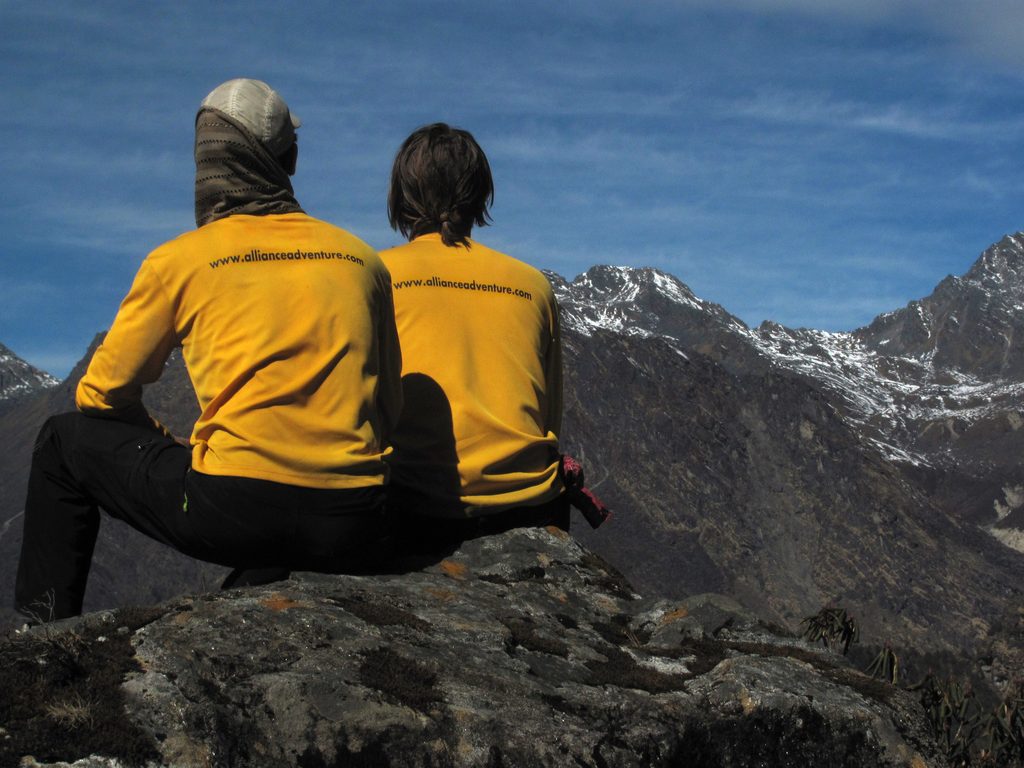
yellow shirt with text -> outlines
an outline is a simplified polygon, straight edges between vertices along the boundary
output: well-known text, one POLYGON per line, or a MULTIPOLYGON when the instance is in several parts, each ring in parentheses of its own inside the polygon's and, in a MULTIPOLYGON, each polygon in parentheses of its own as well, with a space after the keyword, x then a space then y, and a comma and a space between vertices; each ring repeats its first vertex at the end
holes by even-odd
POLYGON ((145 259, 111 327, 78 386, 75 402, 86 414, 131 420, 146 414, 141 404, 142 385, 157 380, 172 349, 180 346, 201 410, 191 437, 193 469, 206 474, 245 477, 315 488, 353 488, 384 484, 387 439, 401 409, 400 354, 394 325, 390 277, 375 251, 353 235, 301 212, 262 216, 232 215, 191 231, 157 248, 145 259))
POLYGON ((469 247, 446 247, 438 234, 426 234, 405 245, 380 252, 391 274, 397 327, 402 346, 404 409, 394 436, 394 453, 388 457, 393 484, 413 491, 436 502, 423 511, 439 516, 486 514, 517 506, 535 506, 557 497, 563 490, 559 475, 558 437, 562 407, 562 378, 558 310, 549 281, 533 267, 472 241, 469 247))

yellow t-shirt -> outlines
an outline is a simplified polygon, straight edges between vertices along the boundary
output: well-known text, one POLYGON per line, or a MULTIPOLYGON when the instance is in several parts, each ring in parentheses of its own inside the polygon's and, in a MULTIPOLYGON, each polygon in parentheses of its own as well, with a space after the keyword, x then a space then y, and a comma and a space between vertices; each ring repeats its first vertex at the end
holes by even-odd
POLYGON ((558 442, 562 405, 562 370, 557 306, 548 280, 535 268, 473 241, 469 247, 445 247, 438 234, 428 234, 380 254, 391 273, 397 326, 402 347, 404 408, 393 438, 394 453, 388 457, 393 485, 409 489, 437 503, 425 505, 424 513, 438 516, 486 514, 517 506, 533 506, 553 499, 564 490, 558 476, 558 442))
POLYGON ((383 484, 385 475, 384 455, 390 431, 401 408, 400 355, 394 324, 389 274, 373 249, 350 233, 301 213, 260 216, 234 215, 216 221, 166 243, 148 255, 76 392, 77 406, 87 414, 129 419, 140 412, 142 385, 157 380, 172 349, 180 345, 202 411, 191 436, 193 469, 206 474, 246 477, 316 488, 354 488, 383 484))

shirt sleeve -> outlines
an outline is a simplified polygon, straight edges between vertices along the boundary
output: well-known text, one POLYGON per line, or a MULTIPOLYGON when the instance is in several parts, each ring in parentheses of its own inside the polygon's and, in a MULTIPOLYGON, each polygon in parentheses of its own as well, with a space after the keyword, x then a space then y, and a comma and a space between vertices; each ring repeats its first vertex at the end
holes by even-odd
POLYGON ((161 425, 149 416, 142 402, 142 387, 157 380, 162 373, 166 360, 178 342, 174 324, 174 313, 163 286, 150 264, 144 262, 120 307, 113 324, 95 353, 76 391, 76 406, 87 415, 112 418, 133 423, 149 424, 166 432, 161 425))

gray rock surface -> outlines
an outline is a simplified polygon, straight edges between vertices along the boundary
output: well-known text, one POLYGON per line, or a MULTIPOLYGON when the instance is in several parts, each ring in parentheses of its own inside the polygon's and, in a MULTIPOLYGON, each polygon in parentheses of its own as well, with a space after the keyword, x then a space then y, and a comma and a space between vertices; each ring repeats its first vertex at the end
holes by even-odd
MULTIPOLYGON (((524 529, 464 543, 458 550, 412 570, 364 575, 297 574, 284 583, 169 601, 152 609, 99 613, 9 639, 0 652, 10 657, 0 679, 33 653, 52 668, 53 648, 73 648, 81 668, 90 648, 123 646, 122 703, 117 723, 133 746, 130 755, 80 745, 74 754, 67 720, 54 729, 53 743, 36 743, 30 765, 116 766, 147 758, 149 765, 200 766, 859 766, 945 766, 926 730, 921 708, 911 695, 858 674, 837 657, 764 624, 729 598, 708 594, 673 602, 643 600, 614 569, 564 534, 553 530, 524 529)), ((0 757, 17 760, 28 753, 12 754, 0 740, 0 757)), ((100 733, 114 724, 94 721, 88 726, 100 733)), ((65 695, 55 689, 39 698, 65 695)), ((14 734, 19 723, 3 725, 14 734)))

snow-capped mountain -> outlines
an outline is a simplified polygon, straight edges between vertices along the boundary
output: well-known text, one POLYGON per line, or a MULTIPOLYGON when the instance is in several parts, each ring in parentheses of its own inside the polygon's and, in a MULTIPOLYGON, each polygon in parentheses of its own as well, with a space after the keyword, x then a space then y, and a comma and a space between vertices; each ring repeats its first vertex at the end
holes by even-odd
MULTIPOLYGON (((1010 628, 1024 570, 1024 377, 1016 367, 1024 235, 1015 235, 990 248, 962 278, 945 278, 932 295, 849 334, 790 328, 769 321, 753 329, 718 305, 700 298, 676 278, 654 269, 596 266, 570 282, 549 274, 561 307, 568 381, 566 428, 570 451, 582 450, 602 493, 627 510, 612 539, 577 531, 590 546, 619 564, 638 583, 686 593, 724 590, 749 605, 774 606, 784 622, 817 601, 849 602, 866 621, 907 645, 933 644, 930 628, 942 624, 948 633, 985 615, 1010 628)), ((1009 667, 1024 660, 1024 647, 1002 654, 1009 667)), ((986 630, 956 642, 975 646, 986 630)))
POLYGON ((1024 395, 1024 368, 1017 362, 1024 354, 1024 234, 1008 237, 985 252, 964 278, 947 277, 928 298, 910 303, 907 308, 881 315, 868 327, 849 333, 790 328, 768 321, 753 330, 718 305, 696 297, 688 287, 673 276, 651 268, 594 267, 570 283, 552 276, 566 328, 587 336, 600 329, 641 337, 659 336, 677 345, 682 352, 696 349, 735 371, 779 369, 801 374, 833 394, 852 419, 884 429, 893 438, 894 457, 914 462, 929 460, 919 452, 903 453, 908 438, 898 430, 909 421, 933 421, 954 417, 962 426, 980 420, 1024 395))
POLYGON ((7 401, 26 395, 46 390, 55 386, 59 383, 53 376, 32 366, 20 358, 4 345, 0 343, 0 406, 7 401))
POLYGON ((593 267, 571 283, 553 278, 566 327, 586 336, 600 329, 638 336, 661 336, 678 345, 681 351, 693 350, 706 354, 735 372, 777 368, 803 375, 834 394, 850 417, 865 424, 875 424, 890 440, 893 457, 913 462, 930 460, 907 442, 906 423, 956 418, 960 424, 975 423, 1024 395, 1024 233, 1010 236, 986 251, 965 276, 945 278, 931 296, 879 317, 869 326, 847 334, 787 327, 768 321, 754 330, 716 304, 701 299, 675 277, 651 268, 593 267))
MULTIPOLYGON (((590 335, 593 329, 602 329, 634 335, 658 335, 689 342, 692 334, 705 333, 713 324, 724 330, 746 330, 745 325, 718 305, 698 298, 688 287, 673 276, 652 268, 632 268, 596 265, 570 283, 556 275, 549 274, 562 310, 562 324, 581 334, 590 335)), ((694 346, 701 340, 694 337, 694 346)))
POLYGON ((662 338, 681 354, 702 353, 735 374, 777 372, 804 381, 819 390, 867 444, 926 482, 934 499, 943 507, 976 522, 1005 543, 1024 552, 1024 431, 1019 431, 1024 424, 1024 233, 1008 236, 984 252, 964 277, 946 277, 930 296, 883 315, 868 326, 848 334, 790 328, 769 321, 754 330, 716 304, 701 299, 679 280, 658 270, 600 266, 592 268, 571 282, 552 277, 567 332, 588 336, 601 331, 643 338, 662 338))
POLYGON ((848 334, 789 328, 768 322, 753 330, 716 304, 700 299, 675 277, 655 269, 600 266, 592 268, 570 283, 553 278, 566 330, 586 336, 603 330, 632 337, 662 337, 682 354, 694 351, 709 356, 732 373, 784 372, 816 386, 866 441, 890 460, 929 476, 941 505, 981 523, 1004 543, 1024 551, 1024 472, 1020 458, 1024 452, 1024 336, 1024 233, 1017 233, 988 248, 962 278, 947 276, 929 297, 882 315, 867 327, 848 334))
POLYGON ((707 355, 734 373, 744 373, 783 370, 805 376, 833 393, 851 417, 862 422, 894 411, 898 393, 912 389, 908 382, 925 376, 925 366, 911 358, 898 358, 877 352, 852 333, 837 333, 805 329, 791 329, 769 320, 754 330, 718 305, 696 297, 688 287, 673 276, 652 268, 594 267, 571 282, 554 281, 565 328, 588 336, 601 329, 641 337, 662 337, 682 352, 694 351, 707 355))
POLYGON ((907 357, 931 364, 935 370, 959 372, 986 381, 994 381, 1024 378, 1024 232, 1006 237, 985 251, 967 273, 961 277, 947 276, 929 297, 910 303, 906 308, 882 315, 870 325, 856 332, 856 336, 869 347, 887 355, 907 357))

